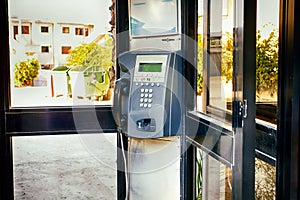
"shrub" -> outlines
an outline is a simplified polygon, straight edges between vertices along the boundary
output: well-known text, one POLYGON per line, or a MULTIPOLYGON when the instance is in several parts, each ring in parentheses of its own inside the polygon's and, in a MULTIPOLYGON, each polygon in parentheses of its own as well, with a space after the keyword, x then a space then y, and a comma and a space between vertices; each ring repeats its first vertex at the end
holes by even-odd
POLYGON ((23 87, 32 85, 32 80, 38 76, 38 70, 40 69, 40 65, 38 60, 34 58, 31 59, 28 59, 24 61, 21 61, 15 64, 14 71, 14 83, 15 87, 23 87))
POLYGON ((202 35, 200 34, 198 34, 198 48, 197 65, 197 95, 201 95, 202 94, 203 86, 203 69, 203 42, 202 35))
MULTIPOLYGON (((278 29, 273 29, 265 39, 262 35, 262 32, 272 24, 269 23, 264 25, 262 30, 257 30, 256 47, 256 91, 258 99, 263 91, 268 91, 272 95, 276 94, 278 86, 278 50, 279 46, 278 37, 278 29)), ((233 69, 233 37, 231 33, 225 33, 222 37, 222 68, 221 75, 226 78, 226 82, 232 81, 233 69)), ((203 44, 202 39, 202 35, 198 35, 198 72, 197 76, 198 80, 197 84, 198 86, 197 90, 197 94, 201 94, 202 90, 202 72, 203 52, 202 48, 203 44)))
POLYGON ((222 36, 222 66, 221 76, 225 77, 226 79, 226 83, 227 83, 232 80, 233 70, 233 36, 231 33, 227 32, 222 36))

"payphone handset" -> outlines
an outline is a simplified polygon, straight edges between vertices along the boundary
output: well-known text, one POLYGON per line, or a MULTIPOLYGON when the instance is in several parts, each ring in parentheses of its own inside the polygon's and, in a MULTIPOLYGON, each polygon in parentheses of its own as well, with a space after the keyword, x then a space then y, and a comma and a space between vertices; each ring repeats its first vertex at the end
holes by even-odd
POLYGON ((179 130, 181 126, 181 112, 182 114, 180 103, 181 95, 181 90, 178 79, 182 76, 178 76, 178 59, 176 53, 166 52, 127 52, 119 57, 119 63, 123 72, 121 73, 121 77, 117 82, 115 91, 116 99, 120 99, 121 95, 118 90, 121 90, 119 84, 124 85, 124 80, 129 79, 128 83, 126 87, 129 87, 128 92, 128 96, 126 100, 116 100, 114 106, 126 107, 127 110, 121 109, 115 109, 118 110, 123 110, 123 113, 114 115, 122 118, 116 120, 121 130, 130 137, 141 138, 154 138, 178 135, 179 130))

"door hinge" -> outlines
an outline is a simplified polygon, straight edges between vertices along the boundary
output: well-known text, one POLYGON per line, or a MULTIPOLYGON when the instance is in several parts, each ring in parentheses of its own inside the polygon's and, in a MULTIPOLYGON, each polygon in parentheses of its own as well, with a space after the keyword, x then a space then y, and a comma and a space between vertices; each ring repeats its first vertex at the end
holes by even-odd
POLYGON ((247 118, 248 114, 248 110, 247 112, 248 108, 248 105, 247 100, 242 101, 244 102, 240 102, 240 112, 242 116, 244 119, 247 118))
POLYGON ((248 104, 247 100, 242 100, 244 101, 233 101, 233 127, 235 128, 239 128, 243 127, 243 119, 247 118, 248 114, 248 104))

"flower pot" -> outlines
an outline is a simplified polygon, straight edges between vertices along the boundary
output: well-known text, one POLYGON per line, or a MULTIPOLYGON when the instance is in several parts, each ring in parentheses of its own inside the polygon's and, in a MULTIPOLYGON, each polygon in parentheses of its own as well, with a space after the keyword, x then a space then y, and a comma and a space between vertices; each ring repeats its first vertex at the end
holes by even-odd
POLYGON ((68 72, 70 76, 70 82, 72 90, 72 97, 75 98, 87 98, 93 100, 100 100, 107 94, 109 87, 110 80, 109 77, 108 72, 106 72, 102 67, 94 66, 93 66, 85 68, 81 67, 75 67, 73 68, 68 72))

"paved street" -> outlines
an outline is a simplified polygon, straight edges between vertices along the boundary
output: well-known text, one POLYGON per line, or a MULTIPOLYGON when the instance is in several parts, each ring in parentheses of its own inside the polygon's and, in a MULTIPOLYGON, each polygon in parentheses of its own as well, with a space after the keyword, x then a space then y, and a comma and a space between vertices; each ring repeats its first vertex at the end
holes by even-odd
POLYGON ((75 135, 40 136, 28 137, 13 137, 14 163, 15 191, 15 199, 42 200, 71 199, 69 200, 82 199, 109 200, 116 199, 116 134, 90 134, 86 135, 79 134, 75 135))

